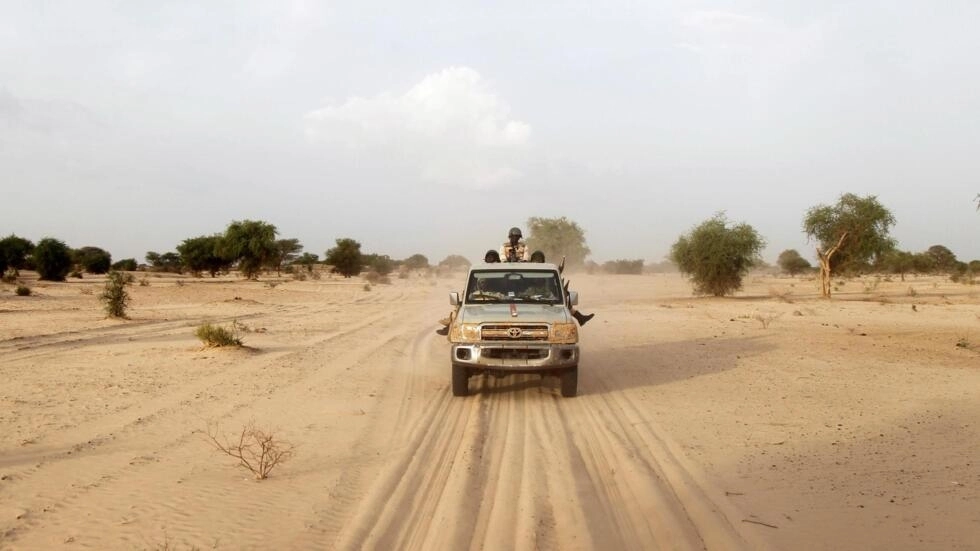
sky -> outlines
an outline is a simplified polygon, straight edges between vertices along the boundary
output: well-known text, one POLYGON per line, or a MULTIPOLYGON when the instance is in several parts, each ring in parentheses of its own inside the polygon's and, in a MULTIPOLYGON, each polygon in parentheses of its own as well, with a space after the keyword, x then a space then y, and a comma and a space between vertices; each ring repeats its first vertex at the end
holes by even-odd
POLYGON ((724 2, 500 2, 103 1, 0 0, 0 235, 60 239, 72 247, 101 246, 118 259, 174 250, 185 238, 222 232, 232 220, 264 220, 320 257, 339 238, 356 238, 364 251, 402 258, 421 252, 434 263, 452 253, 475 260, 504 241, 510 226, 525 227, 528 217, 567 217, 583 228, 593 261, 638 258, 660 262, 680 235, 722 210, 732 222, 748 222, 767 240, 766 260, 791 247, 812 260, 814 246, 800 229, 808 208, 833 203, 844 193, 875 196, 898 220, 892 232, 901 248, 918 252, 942 243, 963 260, 980 259, 977 164, 980 160, 980 2, 735 0, 724 2))

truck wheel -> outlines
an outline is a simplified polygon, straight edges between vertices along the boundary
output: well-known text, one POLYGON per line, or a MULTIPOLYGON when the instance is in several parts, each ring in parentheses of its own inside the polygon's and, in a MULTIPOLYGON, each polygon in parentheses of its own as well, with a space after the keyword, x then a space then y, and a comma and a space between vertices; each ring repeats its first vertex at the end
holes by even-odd
POLYGON ((561 386, 561 395, 564 397, 576 397, 577 392, 578 366, 565 370, 560 376, 561 386))
POLYGON ((454 396, 468 396, 468 381, 469 375, 466 368, 462 366, 454 365, 452 367, 452 391, 454 396))

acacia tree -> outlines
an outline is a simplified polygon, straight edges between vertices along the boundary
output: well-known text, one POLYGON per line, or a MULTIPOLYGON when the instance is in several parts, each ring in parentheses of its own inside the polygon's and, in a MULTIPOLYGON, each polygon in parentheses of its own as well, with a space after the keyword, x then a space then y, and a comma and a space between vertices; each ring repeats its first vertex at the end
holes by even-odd
POLYGON ((924 252, 933 258, 935 265, 935 269, 947 273, 952 272, 956 269, 958 261, 954 253, 949 249, 942 245, 933 245, 924 252))
POLYGON ((93 274, 105 274, 110 270, 112 263, 110 253, 98 247, 90 246, 86 246, 73 251, 73 261, 82 267, 86 271, 93 274))
POLYGON ((64 242, 53 238, 43 238, 35 247, 31 255, 40 279, 52 281, 64 281, 72 266, 71 251, 64 242))
POLYGON ((281 275, 282 265, 290 263, 297 258, 299 252, 302 251, 303 247, 299 240, 295 238, 288 238, 275 241, 275 253, 270 262, 270 266, 276 270, 277 275, 281 275))
POLYGON ((363 266, 372 270, 383 276, 390 274, 394 270, 395 263, 388 255, 372 253, 370 254, 362 254, 362 262, 363 266))
POLYGON ((451 254, 438 263, 438 267, 450 270, 464 269, 468 269, 471 264, 465 257, 455 254, 451 254))
POLYGON ((429 267, 429 260, 425 255, 417 253, 410 256, 403 261, 402 264, 406 268, 410 270, 421 270, 429 267))
POLYGON ((207 271, 213 279, 219 272, 229 270, 234 260, 221 255, 223 236, 219 234, 207 236, 202 236, 186 239, 176 248, 179 253, 181 261, 191 272, 199 275, 199 272, 207 271))
POLYGON ((34 249, 34 244, 30 241, 12 234, 7 237, 0 240, 0 275, 4 274, 8 268, 13 269, 16 274, 24 266, 27 258, 34 249))
POLYGON ((720 296, 731 294, 741 288, 743 277, 759 259, 759 255, 765 245, 765 241, 749 224, 741 223, 730 227, 724 213, 719 213, 692 229, 688 234, 682 235, 672 247, 670 257, 683 273, 688 274, 694 285, 694 289, 697 294, 720 296))
POLYGON ((527 220, 527 232, 526 245, 532 251, 539 250, 543 252, 546 258, 558 263, 563 256, 568 266, 581 266, 591 251, 587 245, 583 229, 576 223, 564 217, 556 218, 548 218, 532 217, 527 220))
POLYGON ((360 273, 362 269, 363 263, 362 255, 360 251, 361 244, 350 238, 338 238, 336 241, 336 246, 326 251, 325 256, 325 263, 333 266, 333 271, 341 274, 347 278, 360 273))
POLYGON ((219 250, 220 255, 226 258, 237 260, 239 269, 247 279, 256 279, 263 265, 268 265, 270 260, 277 254, 276 239, 277 230, 274 225, 261 221, 243 220, 231 222, 225 232, 219 250))
POLYGON ((881 256, 894 248, 895 241, 887 234, 896 221, 890 211, 880 204, 875 196, 860 197, 846 192, 835 205, 819 205, 809 209, 803 221, 803 228, 808 237, 817 241, 816 251, 820 267, 822 297, 831 297, 831 279, 833 271, 840 268, 864 264, 874 257, 881 256))
POLYGON ((315 265, 319 260, 319 255, 307 252, 305 252, 293 261, 294 264, 302 265, 305 266, 308 272, 312 272, 314 263, 315 265))
POLYGON ((161 254, 154 251, 148 251, 145 256, 145 260, 154 270, 166 272, 182 273, 182 261, 179 254, 175 252, 168 252, 161 254))
POLYGON ((782 252, 777 259, 777 263, 782 270, 793 276, 811 268, 811 263, 801 256, 799 252, 794 249, 789 249, 782 252))
POLYGON ((882 267, 891 273, 900 275, 901 281, 905 282, 905 275, 915 268, 915 255, 908 251, 894 250, 885 254, 882 260, 882 267))

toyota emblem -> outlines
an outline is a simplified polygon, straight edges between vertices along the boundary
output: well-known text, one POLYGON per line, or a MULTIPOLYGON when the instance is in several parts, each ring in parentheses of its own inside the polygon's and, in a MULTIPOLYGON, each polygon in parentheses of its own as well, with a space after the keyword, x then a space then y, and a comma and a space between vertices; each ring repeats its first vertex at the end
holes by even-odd
POLYGON ((511 338, 519 338, 522 334, 522 329, 518 327, 508 329, 508 333, 511 338))

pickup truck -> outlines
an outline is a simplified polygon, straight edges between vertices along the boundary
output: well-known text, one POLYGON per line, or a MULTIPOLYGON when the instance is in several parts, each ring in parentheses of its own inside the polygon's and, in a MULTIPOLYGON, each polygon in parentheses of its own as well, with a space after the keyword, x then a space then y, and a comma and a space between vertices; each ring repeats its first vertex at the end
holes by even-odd
POLYGON ((469 270, 464 294, 450 293, 450 305, 457 307, 449 328, 449 340, 451 344, 452 388, 454 396, 466 396, 469 392, 469 377, 485 373, 499 377, 517 373, 532 373, 559 377, 562 397, 576 396, 579 363, 578 328, 570 310, 578 301, 577 292, 569 292, 564 288, 558 267, 552 264, 520 262, 516 263, 494 263, 473 265, 469 270))

